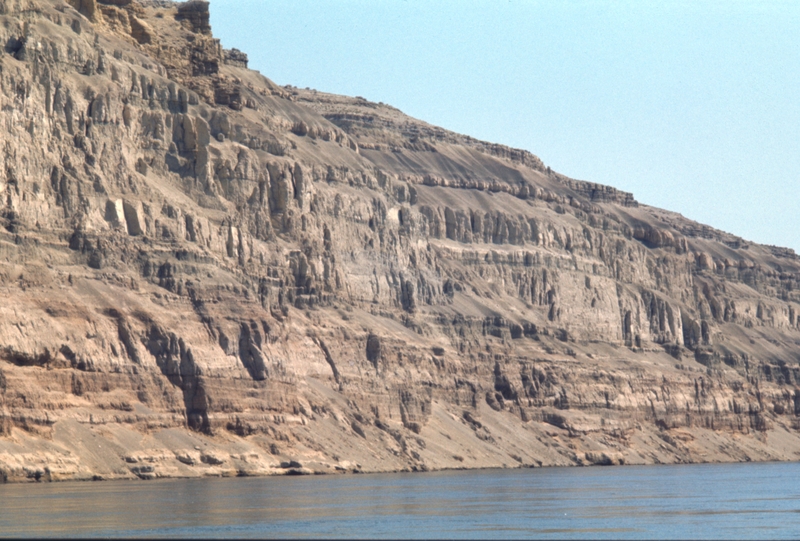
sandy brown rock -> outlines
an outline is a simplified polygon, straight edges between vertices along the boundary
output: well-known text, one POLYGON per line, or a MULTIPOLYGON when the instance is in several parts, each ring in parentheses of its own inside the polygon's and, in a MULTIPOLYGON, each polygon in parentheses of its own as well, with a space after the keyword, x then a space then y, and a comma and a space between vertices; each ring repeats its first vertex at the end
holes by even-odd
POLYGON ((4 125, 0 162, 0 475, 7 481, 290 474, 458 468, 796 459, 800 444, 798 259, 791 250, 754 244, 669 212, 638 204, 630 193, 556 174, 529 152, 483 142, 417 121, 386 105, 277 85, 247 67, 246 54, 224 50, 209 32, 207 2, 11 0, 0 4, 0 119, 4 125))

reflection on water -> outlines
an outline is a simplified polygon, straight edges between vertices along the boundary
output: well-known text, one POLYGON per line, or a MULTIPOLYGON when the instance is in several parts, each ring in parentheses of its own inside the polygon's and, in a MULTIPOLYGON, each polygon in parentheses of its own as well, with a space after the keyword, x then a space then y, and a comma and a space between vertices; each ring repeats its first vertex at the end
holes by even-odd
POLYGON ((519 538, 795 538, 800 536, 800 489, 794 481, 800 473, 799 464, 736 464, 730 465, 660 466, 600 468, 553 468, 530 470, 497 470, 411 474, 289 477, 15 485, 0 485, 0 536, 250 537, 519 538))

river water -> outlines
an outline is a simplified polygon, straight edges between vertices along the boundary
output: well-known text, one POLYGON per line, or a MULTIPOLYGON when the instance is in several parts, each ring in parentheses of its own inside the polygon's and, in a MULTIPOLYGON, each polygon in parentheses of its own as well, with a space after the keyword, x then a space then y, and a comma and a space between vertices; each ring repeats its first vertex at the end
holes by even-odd
POLYGON ((644 466, 464 471, 405 474, 356 475, 0 485, 0 536, 204 537, 451 538, 684 538, 688 539, 800 538, 800 463, 644 466))

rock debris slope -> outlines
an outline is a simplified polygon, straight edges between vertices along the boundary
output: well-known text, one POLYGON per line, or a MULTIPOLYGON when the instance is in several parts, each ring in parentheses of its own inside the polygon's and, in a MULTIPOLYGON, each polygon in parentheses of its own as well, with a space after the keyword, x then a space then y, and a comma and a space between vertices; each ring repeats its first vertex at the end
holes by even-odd
POLYGON ((530 153, 472 139, 417 121, 384 104, 277 85, 248 68, 245 53, 224 49, 211 33, 207 1, 147 0, 1 0, 0 5, 0 225, 0 478, 6 481, 129 478, 525 466, 797 459, 800 449, 799 260, 791 250, 754 244, 668 212, 638 204, 629 193, 557 175, 530 153))

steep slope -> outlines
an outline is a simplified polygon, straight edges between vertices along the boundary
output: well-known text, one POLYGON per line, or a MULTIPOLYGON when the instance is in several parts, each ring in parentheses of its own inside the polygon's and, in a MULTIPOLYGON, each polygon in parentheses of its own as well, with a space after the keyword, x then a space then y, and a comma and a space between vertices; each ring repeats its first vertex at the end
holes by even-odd
POLYGON ((638 204, 630 193, 557 175, 528 152, 482 142, 417 121, 386 105, 276 85, 248 67, 245 53, 223 49, 210 33, 207 1, 146 0, 5 0, 0 6, 0 117, 4 134, 0 151, 0 290, 0 473, 5 481, 363 471, 514 466, 796 459, 800 446, 798 259, 791 250, 754 244, 668 212, 638 204))

